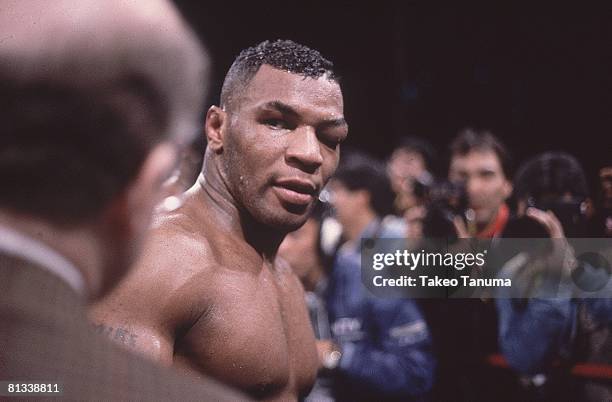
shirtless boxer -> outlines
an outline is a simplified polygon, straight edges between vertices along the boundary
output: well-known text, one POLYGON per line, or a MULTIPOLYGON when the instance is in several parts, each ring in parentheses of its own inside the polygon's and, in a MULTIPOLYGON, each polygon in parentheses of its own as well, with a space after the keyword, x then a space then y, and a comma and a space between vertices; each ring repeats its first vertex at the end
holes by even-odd
POLYGON ((318 365, 315 342, 305 305, 302 286, 289 267, 276 259, 277 249, 287 233, 300 227, 306 220, 321 189, 335 170, 339 156, 339 143, 345 139, 348 127, 344 119, 342 94, 331 64, 317 52, 290 41, 262 42, 240 53, 228 73, 221 92, 221 107, 212 106, 207 113, 205 127, 208 142, 202 174, 195 185, 185 193, 183 206, 159 217, 149 238, 146 254, 132 274, 107 298, 92 311, 98 329, 160 362, 214 377, 262 400, 294 400, 308 392, 314 381, 318 365))

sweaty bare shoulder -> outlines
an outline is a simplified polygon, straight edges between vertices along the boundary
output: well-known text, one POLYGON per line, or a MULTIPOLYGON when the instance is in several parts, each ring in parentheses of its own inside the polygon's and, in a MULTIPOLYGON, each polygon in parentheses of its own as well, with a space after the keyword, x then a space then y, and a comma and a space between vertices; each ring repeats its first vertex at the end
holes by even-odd
POLYGON ((206 239, 199 235, 190 227, 191 223, 183 216, 170 216, 158 219, 151 231, 145 244, 142 256, 131 271, 113 291, 102 300, 92 307, 90 314, 97 331, 157 361, 169 365, 173 362, 174 342, 177 336, 202 317, 209 308, 207 295, 209 286, 214 286, 215 269, 214 260, 210 258, 210 248, 206 239), (197 280, 202 276, 206 276, 208 280, 197 280))

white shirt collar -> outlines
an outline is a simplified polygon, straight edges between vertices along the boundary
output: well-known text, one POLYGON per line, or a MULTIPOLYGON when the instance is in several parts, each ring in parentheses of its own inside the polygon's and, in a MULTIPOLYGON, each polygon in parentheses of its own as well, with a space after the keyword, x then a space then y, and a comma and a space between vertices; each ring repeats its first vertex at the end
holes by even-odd
POLYGON ((86 293, 85 281, 82 273, 70 261, 53 249, 41 242, 4 225, 0 225, 0 251, 13 256, 22 258, 31 262, 35 263, 63 280, 78 293, 84 296, 86 293))

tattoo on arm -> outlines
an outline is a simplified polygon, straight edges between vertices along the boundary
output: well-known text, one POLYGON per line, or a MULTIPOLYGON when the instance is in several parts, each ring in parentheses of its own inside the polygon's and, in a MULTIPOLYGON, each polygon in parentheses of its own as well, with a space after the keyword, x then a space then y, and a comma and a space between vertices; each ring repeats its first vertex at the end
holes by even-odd
POLYGON ((136 340, 138 337, 138 335, 131 333, 124 328, 120 327, 115 328, 101 324, 94 324, 94 329, 96 333, 103 335, 116 342, 132 347, 136 347, 136 340))

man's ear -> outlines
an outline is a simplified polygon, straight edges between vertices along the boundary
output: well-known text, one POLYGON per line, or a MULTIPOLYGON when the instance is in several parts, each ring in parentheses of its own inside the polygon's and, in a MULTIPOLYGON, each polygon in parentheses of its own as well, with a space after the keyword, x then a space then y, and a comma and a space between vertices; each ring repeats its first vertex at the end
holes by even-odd
POLYGON ((512 183, 511 181, 506 179, 503 188, 504 200, 506 200, 512 195, 513 187, 512 183))
POLYGON ((371 196, 370 192, 364 189, 360 189, 355 191, 355 195, 359 200, 359 204, 364 208, 371 208, 371 196))
POLYGON ((133 242, 138 246, 143 239, 149 227, 154 209, 161 200, 163 183, 171 172, 177 158, 177 149, 168 142, 156 145, 146 158, 135 178, 131 181, 123 192, 116 196, 104 213, 105 225, 116 239, 133 242))
POLYGON ((227 124, 228 124, 226 111, 217 106, 212 105, 207 112, 205 124, 205 130, 208 146, 216 153, 221 153, 223 150, 223 146, 225 138, 226 128, 227 124))

